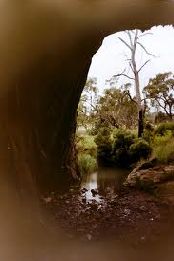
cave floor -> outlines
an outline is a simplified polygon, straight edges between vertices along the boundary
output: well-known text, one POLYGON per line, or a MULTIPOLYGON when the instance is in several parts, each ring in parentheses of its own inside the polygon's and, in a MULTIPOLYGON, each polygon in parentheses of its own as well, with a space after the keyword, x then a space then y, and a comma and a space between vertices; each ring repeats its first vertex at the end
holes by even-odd
POLYGON ((88 201, 85 196, 86 190, 82 189, 71 188, 67 193, 61 194, 54 192, 42 198, 42 204, 51 215, 54 225, 60 226, 64 230, 66 235, 70 240, 91 241, 116 240, 129 243, 134 246, 151 242, 158 242, 162 239, 169 237, 169 235, 173 234, 171 230, 174 217, 173 205, 156 197, 151 193, 140 191, 140 190, 124 188, 117 194, 110 191, 104 195, 96 194, 93 199, 88 201))

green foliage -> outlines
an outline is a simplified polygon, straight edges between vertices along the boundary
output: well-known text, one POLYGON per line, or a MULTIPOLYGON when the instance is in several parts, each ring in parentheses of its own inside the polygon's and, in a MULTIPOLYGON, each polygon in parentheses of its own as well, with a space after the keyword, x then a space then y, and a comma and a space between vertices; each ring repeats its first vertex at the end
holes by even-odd
POLYGON ((168 115, 171 120, 173 115, 174 109, 174 74, 173 76, 171 72, 167 72, 169 73, 165 73, 156 75, 156 77, 152 79, 150 79, 148 85, 144 88, 144 92, 146 96, 146 98, 150 100, 153 107, 158 107, 168 115))
POLYGON ((89 154, 83 153, 85 154, 79 154, 78 159, 79 168, 81 175, 88 173, 94 172, 97 168, 97 163, 96 158, 95 158, 89 154))
POLYGON ((81 175, 85 174, 86 173, 90 173, 96 170, 97 166, 96 153, 97 147, 95 142, 94 141, 94 137, 89 135, 85 135, 83 136, 77 136, 76 140, 77 144, 78 156, 78 162, 79 168, 81 175))
POLYGON ((84 87, 84 89, 81 95, 81 96, 78 107, 78 116, 77 121, 78 127, 82 126, 86 129, 90 129, 88 128, 92 125, 93 126, 95 122, 95 116, 97 109, 97 79, 95 78, 88 78, 84 87))
POLYGON ((134 143, 135 135, 133 134, 129 131, 121 129, 117 129, 119 130, 116 130, 113 136, 114 136, 114 140, 113 149, 114 151, 121 148, 128 150, 133 143, 134 143))
POLYGON ((113 159, 116 165, 123 166, 129 166, 130 164, 130 156, 129 149, 130 147, 133 143, 135 138, 134 134, 130 133, 130 132, 125 130, 119 129, 120 130, 116 130, 113 136, 114 136, 113 148, 113 152, 112 153, 113 159))
POLYGON ((149 143, 149 144, 153 144, 152 143, 154 139, 154 127, 150 122, 146 122, 144 129, 143 135, 143 139, 149 143))
POLYGON ((167 133, 166 135, 161 136, 157 135, 155 138, 154 143, 154 148, 153 153, 154 155, 160 163, 165 163, 174 162, 174 138, 171 133, 167 133))
POLYGON ((132 163, 134 163, 140 160, 141 159, 145 159, 150 155, 152 150, 149 144, 145 140, 141 139, 137 139, 135 135, 129 131, 121 129, 116 130, 113 135, 113 139, 111 133, 111 131, 107 129, 109 128, 102 128, 98 134, 95 140, 97 144, 97 154, 99 159, 104 163, 111 163, 117 166, 125 167, 129 167, 132 163))
POLYGON ((105 122, 109 127, 113 128, 124 127, 129 128, 133 128, 136 126, 137 122, 137 109, 135 105, 135 103, 131 98, 129 94, 128 90, 115 88, 109 88, 111 89, 106 89, 103 96, 101 96, 98 102, 98 120, 96 124, 96 129, 99 127, 105 122))
POLYGON ((97 148, 96 144, 94 140, 94 137, 90 135, 85 135, 81 136, 78 136, 77 139, 77 148, 79 153, 87 153, 94 157, 96 157, 96 152, 97 148))
POLYGON ((174 136, 174 122, 165 122, 167 123, 162 123, 158 125, 155 131, 155 133, 162 136, 166 135, 167 132, 171 132, 174 136))
POLYGON ((104 127, 100 128, 97 135, 95 139, 95 141, 97 145, 97 154, 98 158, 106 162, 111 160, 112 145, 111 134, 111 130, 107 127, 104 127))
POLYGON ((167 114, 161 111, 160 111, 156 114, 155 119, 155 123, 157 124, 168 121, 169 120, 169 116, 167 115, 165 115, 167 114))
POLYGON ((130 150, 129 150, 131 157, 132 162, 136 162, 140 160, 141 159, 146 159, 151 155, 152 149, 148 142, 141 138, 139 138, 135 140, 135 143, 130 146, 130 150))
POLYGON ((137 139, 134 134, 130 133, 132 132, 122 130, 118 130, 114 136, 115 140, 113 146, 113 154, 116 164, 123 166, 129 166, 129 165, 138 161, 141 159, 146 159, 150 155, 152 150, 150 146, 145 140, 141 138, 137 139))

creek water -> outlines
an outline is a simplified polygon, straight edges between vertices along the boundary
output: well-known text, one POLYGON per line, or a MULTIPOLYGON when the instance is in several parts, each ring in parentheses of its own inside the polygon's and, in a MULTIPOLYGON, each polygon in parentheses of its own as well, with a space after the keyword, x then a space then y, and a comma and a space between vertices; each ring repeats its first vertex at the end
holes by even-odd
POLYGON ((100 197, 99 194, 104 196, 107 192, 113 193, 117 193, 121 188, 124 182, 130 171, 131 170, 117 168, 109 167, 105 167, 101 166, 103 167, 99 167, 97 171, 92 173, 89 173, 83 176, 81 184, 81 189, 85 188, 86 190, 85 194, 87 202, 88 201, 93 200, 100 201, 100 197), (94 196, 94 193, 91 192, 91 190, 95 190, 96 191, 100 193, 94 196))

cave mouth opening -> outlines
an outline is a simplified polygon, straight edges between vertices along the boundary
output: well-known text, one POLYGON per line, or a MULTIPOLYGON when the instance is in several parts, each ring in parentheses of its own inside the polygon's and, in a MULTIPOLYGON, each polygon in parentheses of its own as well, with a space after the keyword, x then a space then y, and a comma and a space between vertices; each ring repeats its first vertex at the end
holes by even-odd
MULTIPOLYGON (((135 134, 137 127, 137 108, 134 100, 136 95, 134 72, 132 66, 130 45, 135 41, 135 36, 137 31, 137 41, 135 58, 136 66, 139 78, 141 100, 145 99, 144 87, 148 85, 150 79, 155 78, 157 74, 162 74, 170 72, 174 72, 174 68, 171 57, 174 55, 173 47, 174 41, 174 29, 172 25, 160 26, 153 27, 146 31, 133 30, 120 32, 113 34, 104 38, 102 44, 93 58, 85 85, 79 102, 77 123, 76 142, 78 153, 78 161, 81 177, 82 175, 82 187, 86 182, 88 187, 97 188, 99 182, 96 173, 99 171, 104 172, 109 170, 101 171, 99 165, 97 147, 99 148, 97 143, 101 142, 101 137, 96 137, 104 134, 98 132, 100 128, 110 126, 112 132, 116 129, 123 129, 130 130, 135 134), (125 91, 129 91, 129 99, 122 104, 116 104, 120 101, 118 95, 122 95, 125 91), (91 173, 91 180, 89 177, 91 173)), ((152 105, 150 98, 148 101, 147 121, 155 125, 159 114, 165 118, 166 113, 162 107, 156 106, 159 104, 152 105)), ((113 182, 113 178, 112 171, 110 171, 111 183, 113 182)), ((121 173, 125 178, 128 172, 121 173)), ((102 174, 106 180, 108 175, 102 174)), ((107 142, 110 137, 106 135, 107 142)))

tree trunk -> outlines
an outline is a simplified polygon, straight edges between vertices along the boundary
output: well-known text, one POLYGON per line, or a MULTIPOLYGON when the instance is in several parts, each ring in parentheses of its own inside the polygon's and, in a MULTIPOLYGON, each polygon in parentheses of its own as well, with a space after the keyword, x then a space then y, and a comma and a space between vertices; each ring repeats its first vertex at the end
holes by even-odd
POLYGON ((138 111, 138 137, 142 137, 144 129, 144 113, 142 109, 138 111))

